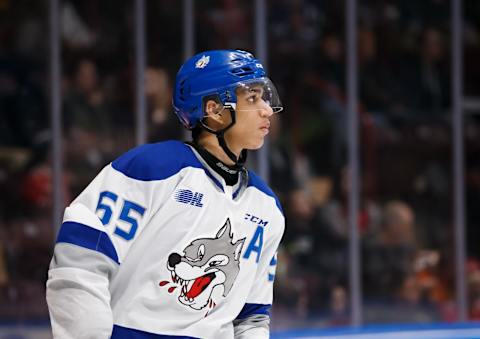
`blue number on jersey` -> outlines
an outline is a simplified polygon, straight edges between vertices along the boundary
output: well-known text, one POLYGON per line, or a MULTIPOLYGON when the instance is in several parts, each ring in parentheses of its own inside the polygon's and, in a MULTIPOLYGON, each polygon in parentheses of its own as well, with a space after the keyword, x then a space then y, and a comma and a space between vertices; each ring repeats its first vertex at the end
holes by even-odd
MULTIPOLYGON (((277 253, 275 253, 271 260, 269 265, 271 269, 275 270, 275 268, 277 264, 277 253)), ((268 273, 268 281, 273 282, 275 279, 275 274, 273 273, 268 273)))
POLYGON ((142 217, 146 209, 141 206, 130 201, 125 201, 119 219, 128 223, 131 225, 129 230, 126 231, 116 226, 114 233, 127 240, 132 240, 137 230, 138 226, 137 220, 130 216, 129 214, 131 210, 135 211, 142 217))
POLYGON ((112 192, 106 191, 104 191, 100 193, 100 194, 96 210, 99 211, 99 210, 103 210, 104 211, 103 216, 100 220, 101 220, 102 224, 105 225, 109 223, 112 216, 112 210, 110 206, 104 203, 104 199, 106 198, 114 202, 114 204, 117 200, 118 196, 112 192))
MULTIPOLYGON (((129 212, 133 211, 138 213, 141 218, 145 212, 145 208, 131 201, 125 200, 118 220, 126 221, 125 222, 130 225, 128 230, 123 229, 118 226, 117 225, 113 233, 119 236, 128 241, 133 239, 138 228, 138 223, 137 219, 131 216, 129 212)), ((119 197, 114 193, 109 191, 105 191, 100 193, 100 194, 97 206, 97 211, 102 210, 104 211, 103 215, 100 219, 103 225, 106 225, 110 223, 113 212, 111 207, 105 203, 104 199, 109 199, 115 203, 119 197)))

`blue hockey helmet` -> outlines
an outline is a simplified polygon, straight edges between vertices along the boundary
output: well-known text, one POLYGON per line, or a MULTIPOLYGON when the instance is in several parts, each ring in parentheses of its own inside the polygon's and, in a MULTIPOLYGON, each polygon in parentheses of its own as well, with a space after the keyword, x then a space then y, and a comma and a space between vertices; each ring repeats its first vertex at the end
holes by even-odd
POLYGON ((204 117, 205 113, 204 106, 207 100, 212 99, 220 103, 226 108, 235 109, 237 100, 237 89, 241 88, 245 90, 253 86, 263 86, 263 100, 271 106, 274 113, 281 111, 283 108, 279 99, 277 91, 274 85, 266 76, 265 70, 259 60, 255 59, 251 53, 239 50, 214 50, 197 54, 186 61, 177 73, 173 98, 173 105, 174 111, 182 124, 188 129, 193 129, 204 117))

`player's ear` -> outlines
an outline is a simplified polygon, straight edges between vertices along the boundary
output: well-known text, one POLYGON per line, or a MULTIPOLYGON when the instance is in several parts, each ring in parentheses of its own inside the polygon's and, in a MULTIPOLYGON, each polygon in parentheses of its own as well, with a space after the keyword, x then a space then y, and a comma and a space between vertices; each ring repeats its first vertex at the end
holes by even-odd
POLYGON ((206 117, 215 121, 219 123, 222 123, 222 115, 223 107, 217 102, 213 100, 208 100, 205 105, 205 109, 206 117))

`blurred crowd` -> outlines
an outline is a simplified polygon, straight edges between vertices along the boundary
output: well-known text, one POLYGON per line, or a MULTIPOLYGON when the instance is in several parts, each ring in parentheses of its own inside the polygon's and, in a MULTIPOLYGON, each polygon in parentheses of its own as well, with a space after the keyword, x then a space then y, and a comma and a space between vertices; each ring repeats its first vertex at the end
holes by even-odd
MULTIPOLYGON (((361 0, 358 9, 358 48, 361 185, 358 228, 361 239, 362 286, 365 321, 370 323, 456 321, 453 227, 453 207, 450 40, 450 0, 403 1, 361 0)), ((330 326, 350 323, 348 194, 350 186, 347 162, 346 57, 343 2, 303 0, 269 0, 268 4, 268 69, 285 105, 285 112, 273 118, 269 142, 270 183, 283 204, 288 226, 278 255, 273 326, 277 328, 297 326, 330 326)), ((48 74, 48 3, 4 0, 0 2, 0 187, 0 304, 0 319, 18 320, 45 319, 48 314, 44 300, 44 284, 57 228, 52 223, 52 166, 48 74)), ((64 204, 68 204, 108 162, 135 145, 135 84, 133 42, 134 21, 131 1, 64 0, 61 7, 62 69, 62 113, 64 170, 62 179, 64 204)), ((480 241, 478 205, 480 197, 480 97, 480 2, 464 0, 464 100, 466 177, 467 273, 470 319, 480 320, 480 241)), ((183 136, 182 130, 171 110, 172 81, 182 60, 182 9, 177 0, 147 1, 147 68, 145 74, 149 143, 183 136)), ((254 51, 254 1, 202 0, 202 6, 195 6, 196 49, 237 48, 254 51)))

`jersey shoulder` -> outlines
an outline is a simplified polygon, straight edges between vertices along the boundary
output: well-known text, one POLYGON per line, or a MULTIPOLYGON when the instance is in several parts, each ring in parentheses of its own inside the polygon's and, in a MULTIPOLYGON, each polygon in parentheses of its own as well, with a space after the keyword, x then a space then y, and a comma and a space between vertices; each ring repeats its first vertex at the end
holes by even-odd
POLYGON ((115 160, 111 164, 114 169, 133 179, 145 181, 163 180, 174 175, 184 168, 189 167, 202 168, 201 164, 192 151, 190 147, 179 141, 172 140, 162 142, 142 145, 132 149, 125 153, 115 160))
POLYGON ((275 202, 278 208, 283 215, 283 210, 280 202, 278 198, 268 185, 264 182, 264 180, 257 175, 254 171, 250 170, 248 170, 248 182, 247 187, 254 187, 263 193, 275 199, 275 202))

